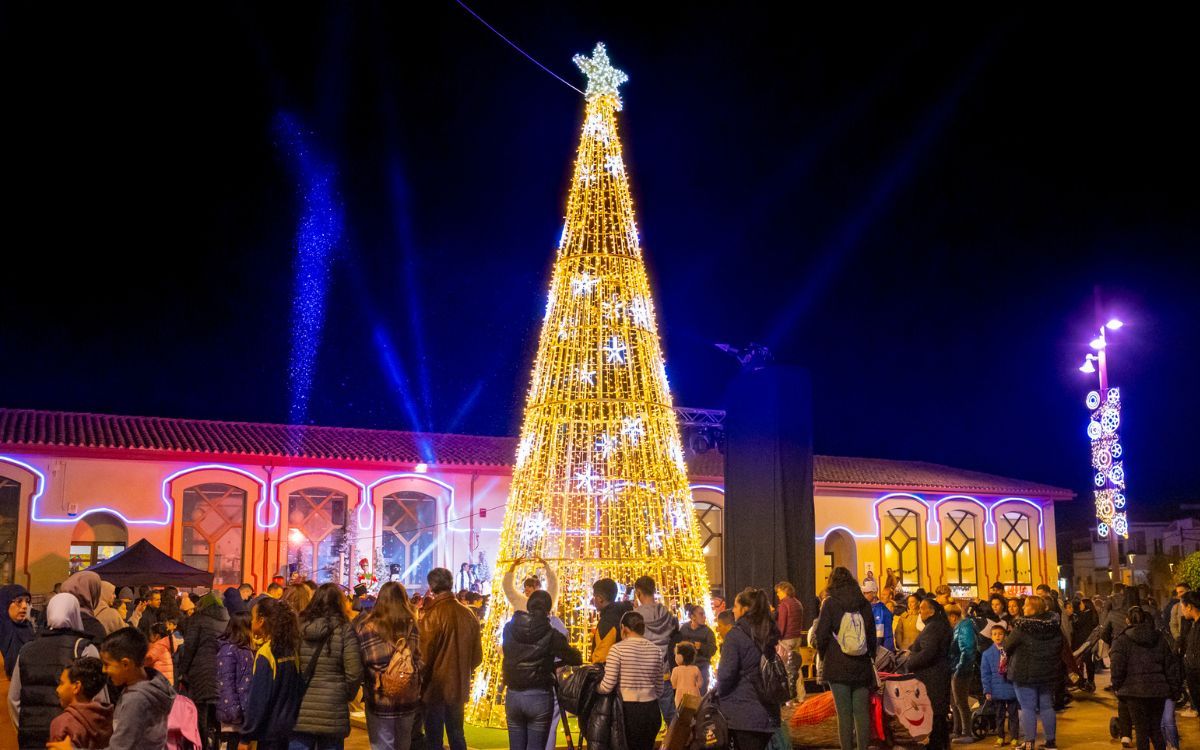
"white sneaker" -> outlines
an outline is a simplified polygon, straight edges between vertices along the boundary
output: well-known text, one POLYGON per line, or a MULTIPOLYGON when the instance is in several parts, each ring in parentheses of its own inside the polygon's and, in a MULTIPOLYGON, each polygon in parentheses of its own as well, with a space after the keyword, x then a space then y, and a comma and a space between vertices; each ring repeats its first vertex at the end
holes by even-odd
POLYGON ((1127 736, 1121 738, 1121 744, 1123 748, 1132 747, 1133 743, 1131 738, 1127 736))

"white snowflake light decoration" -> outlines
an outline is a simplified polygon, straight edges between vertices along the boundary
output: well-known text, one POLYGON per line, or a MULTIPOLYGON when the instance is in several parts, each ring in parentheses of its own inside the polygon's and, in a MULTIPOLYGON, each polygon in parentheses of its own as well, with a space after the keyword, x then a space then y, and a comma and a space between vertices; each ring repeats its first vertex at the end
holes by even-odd
POLYGON ((600 278, 585 271, 571 280, 572 293, 578 296, 584 296, 591 295, 600 283, 600 278))
POLYGON ((592 467, 589 463, 580 471, 576 473, 574 477, 576 488, 590 494, 594 491, 595 484, 600 481, 600 477, 594 472, 592 467))
POLYGON ((605 161, 605 169, 611 174, 615 176, 622 174, 624 171, 624 165, 622 159, 617 155, 609 155, 605 161))
POLYGON ((629 442, 632 445, 637 445, 639 439, 643 437, 645 428, 641 417, 625 417, 622 424, 621 433, 629 442))
POLYGON ((608 364, 625 364, 626 360, 627 347, 617 336, 612 336, 608 343, 603 349, 608 364))
POLYGON ((522 527, 520 536, 522 544, 529 545, 544 537, 550 526, 550 519, 541 512, 535 512, 526 518, 522 527))
POLYGON ((596 370, 586 365, 579 369, 578 374, 578 379, 580 382, 590 386, 595 386, 596 370))
POLYGON ((604 432, 597 438, 595 443, 596 451, 600 454, 602 458, 607 459, 616 451, 618 442, 616 436, 604 432))

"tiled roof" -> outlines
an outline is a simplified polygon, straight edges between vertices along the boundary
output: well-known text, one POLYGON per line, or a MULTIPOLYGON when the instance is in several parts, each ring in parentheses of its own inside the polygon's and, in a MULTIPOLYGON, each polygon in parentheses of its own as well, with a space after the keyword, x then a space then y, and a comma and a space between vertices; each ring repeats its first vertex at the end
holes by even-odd
MULTIPOLYGON (((27 452, 37 450, 134 454, 160 458, 205 456, 213 458, 296 459, 372 464, 428 464, 499 467, 512 466, 516 451, 517 438, 335 427, 303 426, 9 409, 0 409, 0 450, 27 452)), ((968 492, 1067 499, 1075 494, 1066 489, 925 462, 824 456, 814 456, 815 482, 826 487, 853 487, 940 492, 968 492)), ((719 478, 724 475, 724 458, 716 449, 687 458, 691 476, 719 478)))

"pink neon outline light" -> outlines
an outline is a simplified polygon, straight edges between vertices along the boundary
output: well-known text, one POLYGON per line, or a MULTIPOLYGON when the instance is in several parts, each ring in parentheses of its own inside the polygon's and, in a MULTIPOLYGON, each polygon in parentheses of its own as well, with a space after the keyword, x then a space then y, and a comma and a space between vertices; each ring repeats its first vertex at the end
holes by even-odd
POLYGON ((939 505, 947 501, 956 500, 964 500, 976 503, 983 511, 985 544, 996 544, 996 526, 989 508, 976 497, 965 495, 948 495, 927 504, 931 510, 927 532, 927 539, 930 544, 938 544, 941 539, 941 519, 938 510, 939 505))
POLYGON ((274 521, 265 525, 261 519, 262 502, 256 509, 256 522, 260 528, 267 529, 275 528, 279 524, 281 507, 278 500, 278 487, 284 482, 301 476, 316 475, 323 475, 336 477, 345 480, 358 487, 360 494, 359 508, 356 512, 360 530, 368 530, 372 527, 370 520, 365 527, 362 523, 361 509, 367 502, 367 489, 364 483, 357 479, 341 472, 325 469, 307 469, 296 471, 273 480, 271 486, 269 497, 270 503, 269 507, 275 512, 274 521))
POLYGON ((1042 550, 1045 551, 1044 532, 1044 514, 1043 507, 1035 502, 1026 498, 1018 497, 1007 497, 995 502, 992 507, 992 513, 993 525, 995 525, 995 516, 997 506, 1009 502, 1018 502, 1027 504, 1035 508, 1038 512, 1038 516, 1039 544, 1042 550))
POLYGON ((366 491, 368 500, 361 505, 360 510, 369 505, 372 509, 371 518, 366 526, 362 527, 360 518, 360 528, 369 529, 373 523, 374 493, 375 488, 389 481, 401 479, 411 479, 430 482, 445 489, 448 493, 446 504, 447 509, 453 508, 455 492, 453 486, 443 481, 422 473, 406 472, 386 476, 377 480, 366 487, 366 491))
POLYGON ((246 477, 254 481, 260 487, 260 504, 267 491, 265 481, 257 476, 243 469, 223 464, 207 464, 188 468, 177 471, 163 480, 162 487, 162 499, 167 508, 167 520, 163 522, 150 522, 159 525, 168 525, 171 521, 174 503, 168 487, 177 479, 190 473, 212 470, 221 471, 229 471, 246 477))

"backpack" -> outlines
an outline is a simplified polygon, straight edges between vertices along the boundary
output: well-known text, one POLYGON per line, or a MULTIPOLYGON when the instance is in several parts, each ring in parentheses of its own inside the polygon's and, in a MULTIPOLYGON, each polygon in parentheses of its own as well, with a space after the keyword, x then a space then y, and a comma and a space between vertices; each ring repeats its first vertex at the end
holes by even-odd
POLYGON ((759 679, 756 687, 760 700, 765 704, 780 706, 792 698, 786 668, 775 649, 768 649, 760 656, 759 673, 759 679))
POLYGON ((703 697, 697 711, 693 726, 691 743, 688 750, 729 750, 731 746, 731 737, 727 722, 720 710, 715 689, 703 697))
POLYGON ((420 672, 419 663, 409 642, 410 638, 407 634, 396 644, 396 648, 384 670, 377 677, 376 689, 383 696, 396 704, 407 705, 418 703, 421 695, 420 672))
POLYGON ((861 656, 867 654, 867 637, 862 614, 856 611, 852 612, 848 611, 843 613, 838 629, 835 633, 835 638, 842 652, 849 656, 861 656))

